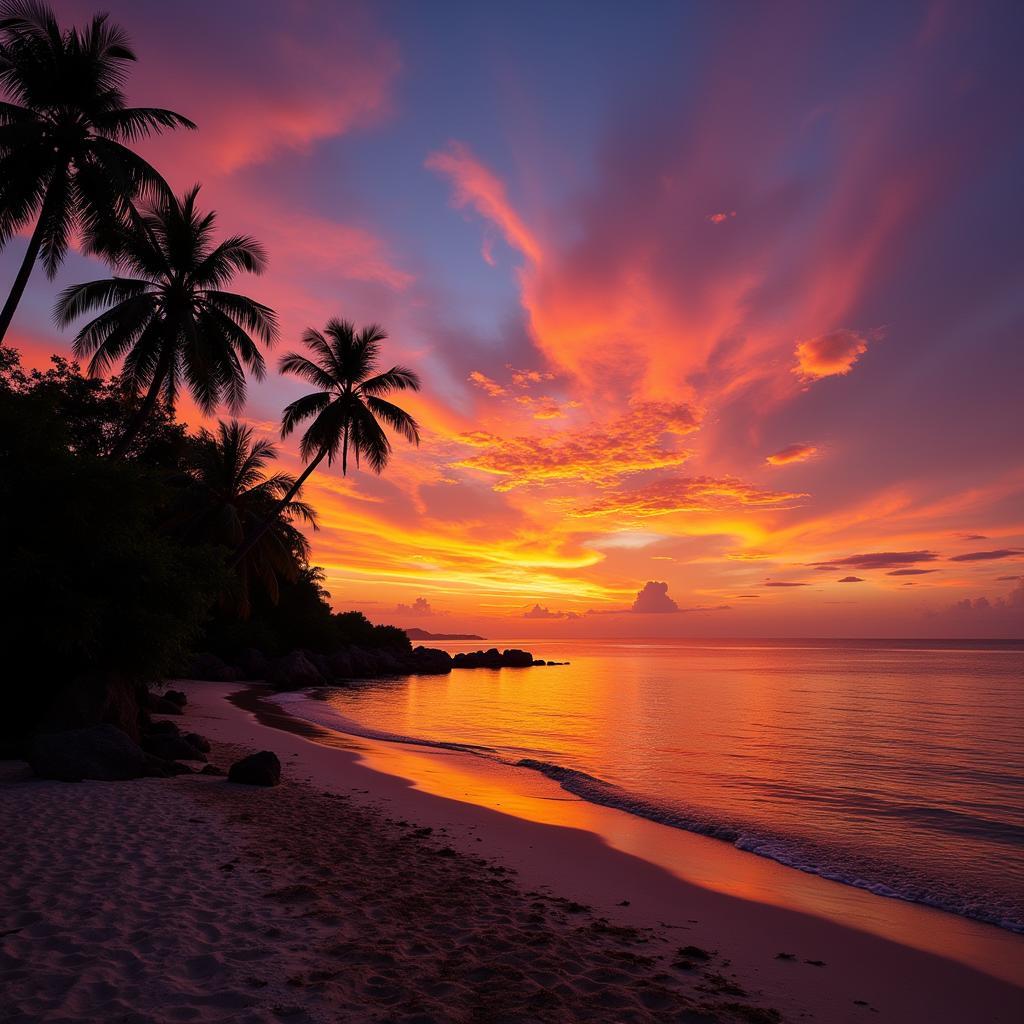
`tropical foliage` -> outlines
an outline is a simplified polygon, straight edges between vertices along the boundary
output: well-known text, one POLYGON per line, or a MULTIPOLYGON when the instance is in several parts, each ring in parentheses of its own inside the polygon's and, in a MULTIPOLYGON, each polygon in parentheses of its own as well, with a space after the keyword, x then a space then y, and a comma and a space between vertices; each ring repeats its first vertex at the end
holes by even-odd
POLYGON ((127 107, 123 90, 129 64, 136 59, 123 30, 97 14, 85 29, 62 29, 50 7, 35 0, 17 0, 0 4, 0 86, 9 98, 0 104, 0 247, 34 221, 34 227, 19 271, 0 317, 0 342, 4 338, 35 262, 40 258, 51 279, 63 261, 73 235, 81 235, 88 249, 96 250, 106 229, 129 218, 136 197, 157 197, 168 189, 160 173, 128 147, 149 135, 178 127, 195 128, 190 120, 172 111, 154 107, 127 107))
POLYGON ((110 275, 63 289, 55 303, 55 321, 64 329, 88 317, 73 339, 74 357, 89 360, 85 376, 76 361, 54 356, 51 369, 25 371, 16 349, 0 347, 0 527, 5 538, 5 592, 14 599, 2 618, 6 647, 36 653, 32 687, 17 690, 28 703, 6 719, 31 721, 32 708, 85 672, 114 673, 133 681, 152 681, 183 666, 189 651, 232 652, 248 644, 273 656, 301 646, 327 653, 345 644, 409 649, 407 635, 391 626, 374 626, 360 612, 333 613, 321 569, 310 564, 307 530, 316 528, 316 512, 300 498, 303 483, 322 461, 383 472, 392 453, 388 430, 418 445, 420 429, 412 416, 389 399, 395 392, 420 389, 418 374, 406 367, 379 368, 383 329, 336 319, 302 337, 306 351, 286 354, 279 367, 316 388, 283 410, 282 438, 306 425, 298 448, 305 466, 298 477, 275 469, 278 446, 235 419, 192 432, 176 419, 176 402, 187 391, 206 416, 225 406, 236 415, 246 400, 248 378, 265 376, 264 353, 279 331, 272 308, 229 287, 238 274, 262 274, 268 259, 261 245, 246 234, 217 239, 215 214, 198 209, 199 185, 176 197, 157 170, 129 148, 150 134, 194 124, 172 110, 128 107, 123 89, 134 55, 123 30, 99 14, 83 28, 61 26, 49 6, 38 0, 0 0, 0 216, 0 249, 32 230, 0 320, 1 342, 37 260, 52 278, 73 243, 110 266, 110 275))
POLYGON ((316 512, 306 503, 293 496, 279 511, 275 511, 284 495, 295 492, 295 478, 283 472, 266 473, 267 466, 278 456, 275 445, 264 439, 254 439, 252 428, 233 420, 219 423, 216 434, 201 430, 183 481, 184 487, 173 516, 176 532, 192 541, 218 545, 231 552, 239 548, 248 537, 260 530, 260 538, 236 567, 236 585, 223 595, 221 604, 235 609, 242 618, 250 615, 253 591, 261 588, 273 604, 279 600, 281 581, 296 582, 308 562, 309 542, 295 524, 296 520, 316 528, 316 512))
POLYGON ((97 376, 122 361, 121 380, 133 390, 145 389, 145 397, 113 454, 123 455, 161 396, 171 411, 184 384, 203 411, 211 414, 222 401, 237 411, 246 398, 246 367, 259 381, 265 374, 265 363, 255 338, 269 346, 277 332, 276 316, 268 306, 224 288, 237 272, 263 273, 267 258, 260 244, 247 236, 233 236, 214 244, 215 214, 197 210, 198 185, 181 198, 167 195, 126 226, 111 230, 107 244, 117 269, 132 273, 72 286, 62 292, 54 309, 57 322, 64 327, 90 311, 105 310, 79 330, 74 343, 75 355, 90 358, 89 373, 97 376))

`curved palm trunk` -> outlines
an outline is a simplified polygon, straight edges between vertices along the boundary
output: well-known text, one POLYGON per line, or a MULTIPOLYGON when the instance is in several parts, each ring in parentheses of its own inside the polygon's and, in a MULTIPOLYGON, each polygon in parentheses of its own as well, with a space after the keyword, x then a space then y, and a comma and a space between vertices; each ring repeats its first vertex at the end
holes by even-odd
POLYGON ((328 449, 324 448, 306 467, 287 494, 281 499, 252 536, 243 544, 230 563, 230 568, 236 569, 268 530, 273 522, 300 490, 305 481, 317 467, 327 454, 328 449))
POLYGON ((152 382, 140 407, 128 422, 124 432, 112 449, 109 457, 113 459, 122 458, 126 453, 138 435, 152 413, 170 366, 170 356, 171 350, 169 346, 161 356, 160 363, 156 369, 152 382))
POLYGON ((0 313, 0 343, 3 342, 12 320, 16 309, 21 299, 35 263, 38 257, 42 242, 45 210, 41 212, 31 237, 21 265, 3 309, 0 313))

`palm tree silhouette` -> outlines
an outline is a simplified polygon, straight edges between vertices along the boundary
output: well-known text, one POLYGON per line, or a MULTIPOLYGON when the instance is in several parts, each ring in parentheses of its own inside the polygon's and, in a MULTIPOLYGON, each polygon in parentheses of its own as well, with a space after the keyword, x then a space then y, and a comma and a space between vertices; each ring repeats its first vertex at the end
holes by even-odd
POLYGON ((254 440, 252 428, 233 420, 219 422, 216 434, 201 430, 173 522, 175 530, 190 540, 237 549, 247 537, 259 532, 258 541, 236 565, 237 589, 224 598, 242 618, 249 615, 254 586, 259 583, 273 603, 278 601, 280 580, 295 582, 307 564, 310 544, 294 522, 301 521, 316 528, 315 510, 297 498, 299 491, 294 477, 285 473, 266 473, 267 467, 278 455, 274 444, 265 440, 254 440))
POLYGON ((125 218, 135 197, 151 198, 169 190, 160 173, 126 146, 161 130, 196 126, 180 114, 161 108, 128 108, 121 90, 127 75, 127 64, 136 60, 123 30, 98 14, 85 29, 61 29, 51 8, 37 0, 10 0, 0 5, 0 87, 13 102, 0 102, 0 248, 35 219, 28 247, 0 317, 0 343, 4 339, 33 267, 41 253, 46 274, 52 279, 66 254, 71 236, 81 234, 87 251, 97 251, 93 233, 105 223, 125 218))
POLYGON ((146 387, 145 397, 110 454, 114 457, 124 455, 162 394, 171 409, 183 383, 205 413, 212 413, 222 400, 233 412, 241 408, 246 396, 245 366, 259 380, 266 374, 263 357, 250 334, 269 346, 277 334, 276 314, 270 308, 246 296, 221 290, 237 272, 262 273, 267 262, 263 248, 249 236, 234 236, 214 245, 215 213, 200 213, 195 206, 199 185, 180 198, 167 195, 105 241, 105 248, 116 255, 115 269, 129 270, 133 276, 98 280, 69 287, 60 294, 53 316, 64 327, 88 311, 108 307, 81 329, 73 347, 76 357, 90 356, 89 374, 100 375, 123 357, 120 378, 137 392, 146 387))
MULTIPOLYGON (((302 421, 313 420, 300 442, 300 454, 306 466, 294 484, 294 493, 326 457, 330 467, 340 453, 343 475, 347 475, 349 451, 353 453, 357 465, 362 457, 376 474, 384 470, 391 454, 391 444, 379 420, 413 443, 419 445, 419 427, 412 415, 381 397, 397 390, 420 390, 420 378, 413 370, 399 366, 377 373, 380 345, 388 336, 379 325, 370 325, 357 332, 352 322, 334 318, 329 321, 324 332, 309 328, 301 339, 314 358, 293 351, 280 360, 279 371, 296 375, 319 389, 287 405, 282 416, 282 437, 287 437, 302 421)), ((260 530, 236 555, 236 562, 243 560, 260 537, 260 530)), ((290 491, 280 503, 286 504, 294 494, 290 491)))

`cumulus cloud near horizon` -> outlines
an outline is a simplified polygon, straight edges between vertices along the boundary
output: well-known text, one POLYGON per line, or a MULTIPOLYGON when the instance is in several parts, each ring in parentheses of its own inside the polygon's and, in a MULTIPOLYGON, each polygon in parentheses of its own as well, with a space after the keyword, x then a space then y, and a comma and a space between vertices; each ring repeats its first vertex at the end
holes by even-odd
POLYGON ((395 614, 418 616, 427 616, 443 614, 443 613, 433 608, 428 600, 424 597, 418 597, 410 604, 398 603, 394 610, 395 614))
POLYGON ((648 581, 638 593, 630 610, 634 613, 672 613, 680 610, 676 602, 668 596, 668 583, 658 581, 648 581))
POLYGON ((542 606, 536 602, 533 607, 524 612, 522 617, 527 619, 540 620, 563 619, 574 619, 579 617, 579 613, 568 611, 557 610, 553 611, 546 606, 542 606))

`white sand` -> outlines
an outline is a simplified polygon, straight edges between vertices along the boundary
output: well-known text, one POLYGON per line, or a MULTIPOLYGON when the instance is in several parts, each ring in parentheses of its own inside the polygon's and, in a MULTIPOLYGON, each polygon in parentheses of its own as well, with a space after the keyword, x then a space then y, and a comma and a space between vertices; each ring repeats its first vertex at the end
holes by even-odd
MULTIPOLYGON (((217 742, 212 760, 223 765, 245 749, 272 748, 282 757, 287 782, 273 791, 255 790, 208 777, 70 784, 8 778, 0 784, 0 1021, 198 1021, 660 1021, 770 1021, 764 1007, 776 1007, 790 1020, 1019 1021, 1024 1013, 1024 990, 955 962, 824 920, 695 887, 638 858, 613 850, 592 832, 551 826, 414 790, 406 781, 364 767, 368 754, 332 748, 257 723, 222 699, 231 687, 195 683, 187 723, 217 742), (719 951, 710 962, 678 969, 677 947, 691 943, 719 951), (597 904, 595 912, 571 907, 560 895, 597 904), (775 961, 774 952, 793 947, 797 961, 775 961)), ((378 762, 388 745, 372 745, 378 762)))

